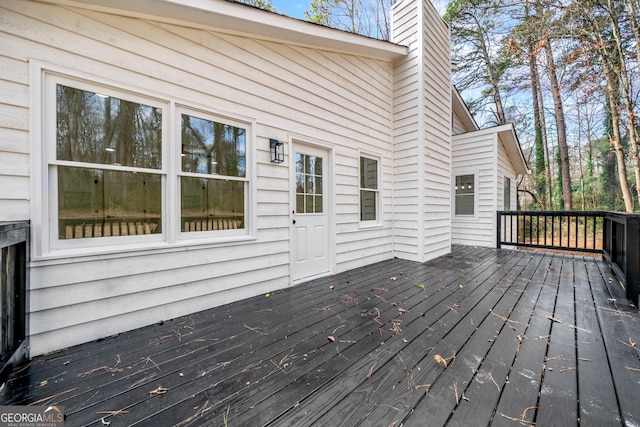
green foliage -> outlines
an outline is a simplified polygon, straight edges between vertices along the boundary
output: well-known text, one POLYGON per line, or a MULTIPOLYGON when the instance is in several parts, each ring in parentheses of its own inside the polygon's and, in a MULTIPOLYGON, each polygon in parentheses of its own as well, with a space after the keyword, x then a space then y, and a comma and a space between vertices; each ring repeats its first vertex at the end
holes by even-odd
POLYGON ((330 11, 332 6, 333 0, 313 0, 310 4, 310 8, 304 11, 305 18, 310 22, 322 25, 327 26, 329 25, 329 21, 330 11))
POLYGON ((272 5, 272 1, 270 0, 236 0, 238 1, 245 4, 261 9, 276 13, 278 13, 278 10, 272 5))

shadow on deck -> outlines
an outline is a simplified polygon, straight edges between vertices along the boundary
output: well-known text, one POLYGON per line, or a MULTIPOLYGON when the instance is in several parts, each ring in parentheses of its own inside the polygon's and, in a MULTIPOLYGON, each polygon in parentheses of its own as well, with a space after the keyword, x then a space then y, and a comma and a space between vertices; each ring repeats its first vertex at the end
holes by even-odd
POLYGON ((1 405, 54 404, 64 406, 68 425, 136 425, 305 426, 401 426, 530 426, 616 426, 640 424, 640 354, 636 345, 640 338, 640 314, 622 297, 623 291, 605 264, 598 258, 544 253, 454 246, 452 254, 423 264, 395 259, 302 284, 293 288, 231 304, 33 359, 28 365, 14 371, 0 396, 1 405))

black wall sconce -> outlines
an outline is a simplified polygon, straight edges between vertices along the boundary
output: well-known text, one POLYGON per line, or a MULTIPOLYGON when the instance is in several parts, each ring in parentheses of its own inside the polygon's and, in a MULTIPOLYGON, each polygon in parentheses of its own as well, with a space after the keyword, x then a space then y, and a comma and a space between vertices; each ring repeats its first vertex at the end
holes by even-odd
POLYGON ((271 163, 284 163, 284 143, 281 142, 275 139, 269 139, 270 143, 271 163))

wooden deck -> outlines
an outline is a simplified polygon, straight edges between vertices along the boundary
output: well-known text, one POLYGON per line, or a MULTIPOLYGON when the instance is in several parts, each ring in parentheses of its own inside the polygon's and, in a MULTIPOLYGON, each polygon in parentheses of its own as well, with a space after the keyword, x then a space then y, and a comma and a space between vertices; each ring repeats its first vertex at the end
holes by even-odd
POLYGON ((58 404, 65 408, 68 426, 97 425, 191 426, 196 425, 241 426, 521 426, 640 426, 640 362, 637 344, 640 340, 640 315, 625 299, 607 267, 599 259, 579 256, 456 246, 452 254, 424 264, 394 259, 189 316, 32 359, 29 365, 15 371, 1 393, 0 404, 58 404))

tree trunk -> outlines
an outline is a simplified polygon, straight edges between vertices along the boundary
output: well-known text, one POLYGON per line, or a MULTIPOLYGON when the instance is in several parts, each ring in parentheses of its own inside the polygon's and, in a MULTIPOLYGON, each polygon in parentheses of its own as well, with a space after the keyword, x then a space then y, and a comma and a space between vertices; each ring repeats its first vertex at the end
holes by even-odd
MULTIPOLYGON (((569 156, 566 133, 565 117, 563 109, 560 86, 557 77, 557 73, 551 44, 548 37, 544 36, 542 41, 547 61, 547 69, 551 85, 551 90, 554 103, 554 108, 557 130, 558 145, 560 157, 562 176, 562 186, 564 209, 568 211, 572 210, 571 177, 570 173, 569 156)), ((536 1, 536 8, 537 14, 540 20, 540 25, 545 26, 542 5, 536 1)))
POLYGON ((474 17, 479 35, 479 38, 482 57, 492 91, 493 100, 496 107, 496 113, 495 113, 498 125, 503 125, 507 123, 503 104, 500 93, 499 82, 495 75, 492 65, 492 58, 486 43, 483 28, 480 22, 474 17))
MULTIPOLYGON (((608 0, 607 4, 609 13, 608 14, 613 37, 615 42, 615 53, 617 56, 616 64, 620 64, 616 67, 620 81, 620 87, 628 121, 628 129, 631 153, 633 160, 633 165, 636 191, 640 194, 640 139, 638 135, 638 121, 634 109, 634 103, 631 98, 632 84, 629 77, 622 39, 619 27, 619 16, 615 15, 614 5, 611 0, 608 0)), ((636 18, 631 17, 631 21, 634 22, 636 18)))
POLYGON ((601 47, 603 66, 605 70, 605 76, 607 81, 606 90, 607 97, 609 101, 611 110, 612 128, 610 138, 615 153, 617 164, 619 182, 622 193, 626 211, 630 213, 634 212, 634 205, 632 195, 628 184, 624 148, 622 144, 620 130, 620 116, 618 104, 617 90, 615 89, 618 85, 616 73, 612 69, 608 56, 604 51, 606 47, 601 47))

